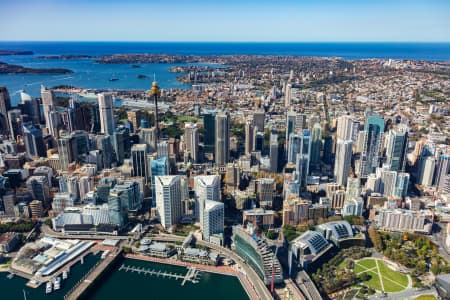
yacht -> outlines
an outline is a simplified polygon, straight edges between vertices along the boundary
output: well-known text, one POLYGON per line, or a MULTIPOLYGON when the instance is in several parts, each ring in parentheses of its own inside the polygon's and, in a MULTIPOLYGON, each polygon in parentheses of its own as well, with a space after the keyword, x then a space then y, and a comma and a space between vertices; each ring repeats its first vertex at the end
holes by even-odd
POLYGON ((61 287, 61 277, 59 276, 58 275, 54 281, 54 290, 59 290, 61 287))
POLYGON ((50 281, 48 281, 46 285, 46 294, 51 293, 52 291, 52 282, 50 281))
POLYGON ((62 279, 64 280, 68 278, 68 270, 64 270, 66 271, 63 271, 62 275, 62 279))
POLYGON ((12 279, 14 276, 14 274, 12 273, 8 274, 7 277, 8 279, 12 279))

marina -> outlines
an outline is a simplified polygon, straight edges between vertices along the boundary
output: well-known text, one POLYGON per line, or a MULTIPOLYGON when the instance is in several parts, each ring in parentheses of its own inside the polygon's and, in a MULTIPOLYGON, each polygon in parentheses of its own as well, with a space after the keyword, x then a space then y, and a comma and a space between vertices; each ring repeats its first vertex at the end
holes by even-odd
POLYGON ((181 286, 184 286, 186 282, 190 281, 195 284, 199 282, 198 279, 199 271, 194 267, 187 267, 188 271, 185 275, 174 273, 159 270, 142 268, 137 267, 129 266, 122 264, 118 270, 128 272, 135 272, 139 274, 147 275, 165 278, 172 278, 176 280, 182 280, 181 286))

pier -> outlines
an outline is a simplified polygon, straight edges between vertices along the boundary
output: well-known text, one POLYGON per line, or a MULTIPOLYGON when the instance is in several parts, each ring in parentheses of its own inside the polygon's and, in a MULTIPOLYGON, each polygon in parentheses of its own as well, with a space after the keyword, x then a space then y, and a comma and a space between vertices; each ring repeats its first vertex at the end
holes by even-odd
POLYGON ((120 248, 111 253, 104 259, 99 261, 90 271, 86 273, 84 277, 64 296, 64 300, 74 300, 78 299, 90 288, 92 284, 120 255, 123 249, 120 248))
POLYGON ((153 276, 165 278, 172 278, 176 280, 182 280, 181 286, 184 286, 186 282, 198 283, 197 277, 199 273, 195 267, 188 267, 188 271, 185 275, 174 273, 164 271, 164 272, 153 269, 149 269, 142 267, 136 267, 132 266, 120 265, 119 271, 131 272, 140 274, 153 276))

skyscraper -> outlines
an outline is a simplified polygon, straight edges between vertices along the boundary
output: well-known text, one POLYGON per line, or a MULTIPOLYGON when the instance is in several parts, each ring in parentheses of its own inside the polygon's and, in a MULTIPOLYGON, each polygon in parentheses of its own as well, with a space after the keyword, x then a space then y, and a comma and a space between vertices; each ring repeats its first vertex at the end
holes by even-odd
POLYGON ((279 148, 278 141, 278 134, 274 132, 271 132, 270 137, 270 154, 269 152, 270 158, 270 170, 273 172, 277 172, 278 168, 278 146, 279 148))
POLYGON ((181 177, 177 175, 173 176, 155 176, 155 183, 156 206, 160 220, 163 227, 167 229, 176 224, 180 219, 182 215, 181 182, 181 177))
POLYGON ((358 136, 359 128, 359 122, 353 119, 353 117, 346 115, 342 116, 340 116, 337 120, 337 128, 336 137, 337 139, 346 140, 351 140, 354 142, 356 142, 358 136))
POLYGON ((7 117, 7 113, 11 108, 11 102, 9 93, 6 87, 0 86, 0 112, 5 118, 7 117))
POLYGON ((202 222, 205 203, 207 200, 214 201, 220 201, 220 177, 217 175, 201 175, 194 177, 195 206, 195 212, 196 220, 202 222))
POLYGON ((10 136, 15 140, 18 135, 22 135, 22 113, 20 109, 12 109, 7 112, 7 119, 9 127, 10 136))
POLYGON ((256 128, 257 126, 258 130, 259 131, 264 132, 265 118, 265 111, 263 110, 258 110, 253 113, 253 127, 256 128))
POLYGON ((67 170, 70 163, 74 161, 74 156, 72 150, 71 140, 69 136, 63 136, 58 139, 58 153, 61 166, 62 170, 67 170))
POLYGON ((216 132, 215 137, 216 135, 215 152, 215 161, 217 166, 225 166, 229 160, 230 144, 229 138, 230 118, 228 112, 221 112, 216 115, 216 121, 215 126, 216 132))
POLYGON ((164 156, 163 157, 155 158, 151 159, 150 164, 151 179, 152 195, 152 207, 156 207, 155 182, 155 177, 158 176, 162 176, 169 175, 168 158, 164 156))
POLYGON ((21 98, 21 103, 23 108, 23 112, 28 115, 31 119, 33 124, 35 125, 40 123, 40 110, 38 100, 32 97, 28 94, 24 92, 20 92, 21 98))
POLYGON ((247 120, 245 126, 245 154, 250 154, 254 149, 254 128, 253 123, 249 120, 247 120))
POLYGON ((315 123, 312 130, 311 149, 311 165, 315 170, 319 169, 320 165, 321 156, 322 144, 322 128, 320 124, 319 123, 315 123))
POLYGON ((223 234, 224 230, 224 204, 220 202, 207 200, 206 199, 205 204, 203 217, 201 223, 203 239, 209 241, 211 236, 215 234, 223 234))
POLYGON ((292 89, 290 88, 292 88, 291 84, 287 84, 286 86, 285 93, 285 107, 288 108, 290 107, 291 103, 292 93, 292 89))
POLYGON ((49 114, 49 112, 55 109, 54 99, 55 97, 53 91, 45 88, 44 86, 41 86, 41 94, 45 124, 48 129, 50 125, 49 114))
POLYGON ((419 184, 429 187, 432 186, 435 169, 436 162, 434 157, 430 156, 426 156, 421 158, 419 168, 419 184))
POLYGON ((109 193, 114 196, 120 197, 122 205, 127 207, 127 211, 135 212, 142 208, 142 195, 140 190, 139 183, 135 181, 125 181, 125 182, 115 185, 113 189, 109 193))
POLYGON ((443 154, 439 156, 439 158, 436 169, 435 180, 435 184, 437 187, 438 191, 443 191, 445 186, 447 185, 446 179, 448 172, 449 174, 450 166, 450 157, 447 155, 443 154))
POLYGON ((100 115, 101 132, 105 134, 112 135, 114 135, 113 134, 115 130, 114 118, 113 107, 113 99, 112 95, 108 94, 105 94, 101 93, 103 94, 98 94, 98 100, 100 115))
POLYGON ((401 172, 402 173, 398 173, 397 176, 395 187, 393 194, 394 197, 403 198, 407 195, 408 188, 410 176, 409 173, 405 173, 401 172))
POLYGON ((185 124, 184 143, 185 141, 186 150, 189 154, 189 156, 194 163, 198 163, 199 161, 199 152, 198 148, 199 142, 198 128, 196 124, 190 122, 186 122, 185 124))
POLYGON ((207 111, 207 112, 203 114, 204 136, 204 152, 207 153, 215 153, 215 112, 213 111, 207 111))
POLYGON ((23 126, 23 136, 26 150, 28 157, 46 157, 46 150, 43 139, 41 130, 40 128, 30 124, 28 124, 23 126))
POLYGON ((361 154, 361 158, 359 166, 358 175, 361 177, 365 178, 371 173, 375 172, 375 170, 379 165, 379 156, 384 129, 384 120, 381 116, 375 115, 369 115, 366 119, 364 133, 363 145, 361 154))
POLYGON ((343 140, 339 139, 337 143, 336 152, 335 164, 334 169, 334 174, 336 183, 342 186, 346 186, 351 166, 352 152, 352 147, 353 143, 352 140, 343 140))
POLYGON ((132 146, 131 150, 131 154, 133 170, 133 176, 136 176, 143 177, 145 183, 148 180, 150 173, 148 169, 147 156, 148 151, 146 150, 148 149, 146 144, 136 144, 132 146))
POLYGON ((49 191, 49 185, 48 180, 46 176, 32 176, 27 179, 26 184, 28 190, 32 192, 33 199, 40 200, 44 205, 44 207, 49 207, 50 202, 49 191))
POLYGON ((151 153, 156 152, 157 147, 156 140, 156 128, 154 127, 150 128, 141 128, 139 134, 140 139, 140 143, 144 143, 148 145, 150 154, 151 153))
POLYGON ((390 166, 390 170, 395 171, 400 171, 398 172, 404 171, 406 164, 406 157, 408 146, 408 135, 406 126, 403 126, 397 129, 390 130, 387 138, 386 157, 386 164, 390 166))

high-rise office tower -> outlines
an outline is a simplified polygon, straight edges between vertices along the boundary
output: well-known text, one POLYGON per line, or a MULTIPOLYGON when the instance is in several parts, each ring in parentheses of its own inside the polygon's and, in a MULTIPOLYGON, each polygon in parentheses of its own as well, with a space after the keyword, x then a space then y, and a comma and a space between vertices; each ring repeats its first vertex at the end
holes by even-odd
POLYGON ((28 157, 46 157, 46 150, 41 130, 40 128, 30 124, 28 124, 23 126, 23 136, 26 150, 28 157))
POLYGON ((364 138, 359 167, 358 174, 361 177, 365 178, 371 173, 375 172, 375 170, 379 165, 379 156, 381 145, 384 129, 384 120, 381 116, 375 115, 371 115, 366 118, 364 133, 364 138))
POLYGON ((127 210, 127 206, 122 204, 122 199, 118 196, 110 195, 108 198, 108 203, 109 217, 110 221, 112 224, 116 224, 119 228, 123 227, 125 224, 128 212, 127 210))
POLYGON ((215 201, 220 201, 220 177, 217 175, 200 175, 195 177, 194 178, 195 205, 195 212, 196 220, 202 222, 203 218, 203 214, 206 200, 215 201))
POLYGON ((402 126, 397 129, 390 130, 387 138, 386 157, 386 164, 390 166, 390 170, 400 172, 405 170, 406 163, 407 159, 406 157, 408 146, 408 134, 406 126, 402 126))
POLYGON ((419 184, 429 187, 431 187, 433 183, 433 179, 434 175, 436 162, 434 157, 430 156, 425 156, 421 158, 419 168, 419 184))
POLYGON ((18 135, 22 135, 22 123, 23 125, 22 118, 22 113, 20 109, 12 109, 7 112, 7 117, 9 129, 10 136, 15 140, 18 135))
POLYGON ((157 158, 155 158, 151 159, 150 164, 151 181, 152 193, 152 207, 156 207, 155 188, 155 177, 158 176, 164 176, 169 175, 169 171, 168 158, 165 156, 157 158))
POLYGON ((257 127, 259 131, 264 132, 265 120, 265 111, 263 110, 258 110, 253 113, 253 127, 255 128, 257 127))
POLYGON ((0 112, 5 118, 7 117, 7 113, 11 108, 11 102, 9 93, 6 87, 0 86, 0 112))
POLYGON ((397 178, 397 172, 395 171, 391 171, 388 169, 381 169, 380 167, 381 172, 380 176, 379 176, 381 180, 380 181, 381 185, 380 186, 382 192, 384 196, 389 197, 393 196, 396 184, 397 178))
POLYGON ((352 152, 352 147, 353 143, 352 140, 343 140, 339 139, 337 142, 336 153, 334 172, 336 183, 342 186, 346 186, 351 166, 352 152))
POLYGON ((191 159, 194 163, 198 163, 199 161, 199 152, 198 148, 199 142, 198 128, 196 124, 190 122, 186 122, 185 125, 184 142, 185 140, 186 151, 188 152, 191 159))
POLYGON ((60 113, 54 110, 50 110, 48 113, 48 120, 49 122, 47 126, 50 135, 56 138, 58 138, 59 134, 59 129, 62 122, 60 113))
POLYGON ((410 177, 409 173, 405 173, 401 172, 397 174, 397 177, 393 194, 394 197, 402 198, 406 197, 407 194, 410 177))
POLYGON ((441 154, 437 163, 435 174, 435 184, 438 190, 439 191, 443 191, 447 183, 446 177, 449 172, 450 168, 450 157, 449 155, 441 154))
POLYGON ((98 100, 100 115, 101 132, 105 134, 112 135, 114 134, 115 128, 113 108, 113 99, 112 95, 108 94, 106 94, 100 93, 102 94, 98 94, 98 100))
POLYGON ((71 140, 69 136, 63 136, 58 139, 58 153, 61 166, 62 170, 67 170, 70 163, 74 161, 74 157, 73 153, 71 140))
MULTIPOLYGON (((295 179, 296 179, 301 187, 306 186, 307 182, 307 177, 309 174, 310 167, 311 147, 311 134, 310 130, 304 129, 299 137, 300 138, 295 151, 293 149, 292 153, 295 153, 296 173, 295 179)), ((296 135, 291 135, 292 137, 296 135)), ((291 147, 291 145, 288 146, 291 147)))
POLYGON ((254 144, 253 146, 254 140, 254 127, 252 122, 248 120, 247 119, 245 126, 245 154, 250 154, 254 149, 254 144))
POLYGON ((287 84, 286 86, 285 93, 285 107, 288 108, 289 108, 291 104, 292 92, 292 88, 291 84, 287 84))
POLYGON ((33 124, 40 124, 40 109, 38 100, 32 97, 28 94, 24 92, 20 92, 21 99, 21 103, 23 108, 23 112, 28 115, 31 119, 33 124))
POLYGON ((273 172, 277 172, 278 168, 278 147, 279 149, 278 140, 278 134, 274 132, 271 132, 270 137, 269 143, 270 149, 269 148, 270 162, 270 170, 273 172))
POLYGON ((94 178, 92 177, 87 176, 83 176, 79 178, 78 183, 79 188, 80 200, 84 201, 87 197, 87 194, 94 189, 94 178))
POLYGON ((148 170, 147 155, 148 151, 146 150, 148 149, 146 144, 136 144, 132 146, 131 150, 131 154, 133 170, 133 176, 143 177, 145 182, 148 180, 149 176, 150 175, 148 170))
POLYGON ((103 168, 111 168, 112 163, 114 159, 113 154, 112 156, 113 149, 111 141, 111 137, 108 135, 98 134, 100 135, 96 135, 96 139, 97 149, 101 151, 102 155, 103 168))
POLYGON ((143 198, 140 189, 139 183, 135 181, 126 181, 120 184, 116 184, 110 192, 110 194, 121 198, 122 204, 126 206, 128 211, 135 212, 142 208, 142 200, 143 198))
POLYGON ((49 112, 55 109, 55 102, 54 104, 55 97, 53 91, 45 88, 44 86, 41 86, 41 95, 42 101, 43 111, 45 122, 46 127, 49 128, 50 124, 49 116, 49 112))
POLYGON ((156 205, 161 224, 165 229, 169 228, 177 223, 180 219, 182 215, 182 203, 181 199, 182 195, 181 190, 181 177, 177 175, 173 176, 155 176, 155 183, 156 205))
POLYGON ((129 129, 124 126, 119 126, 113 135, 113 145, 116 156, 116 161, 118 164, 122 164, 124 159, 130 157, 131 145, 129 133, 129 129))
POLYGON ((311 149, 311 165, 314 170, 318 170, 320 167, 321 156, 322 144, 322 128, 320 124, 316 122, 313 126, 312 130, 311 149))
POLYGON ((230 144, 229 132, 230 128, 230 118, 228 112, 221 112, 216 115, 216 121, 215 126, 216 132, 215 137, 216 135, 215 152, 215 161, 216 165, 221 166, 225 166, 229 160, 230 144))
POLYGON ((157 148, 156 139, 156 128, 154 127, 150 128, 141 128, 139 133, 140 143, 144 143, 148 145, 150 154, 151 153, 156 152, 157 148))
POLYGON ((215 111, 207 111, 207 112, 203 114, 204 136, 204 152, 207 153, 215 153, 215 111))
POLYGON ((168 161, 169 157, 169 150, 170 146, 168 141, 167 140, 163 140, 163 141, 158 142, 157 147, 157 151, 158 157, 166 157, 168 161))
POLYGON ((220 202, 207 200, 206 199, 205 204, 203 217, 201 223, 203 239, 209 241, 211 236, 215 234, 223 234, 224 230, 224 204, 220 202))
POLYGON ((50 203, 49 189, 49 185, 48 180, 46 176, 32 176, 27 179, 26 184, 28 190, 32 193, 33 199, 40 200, 44 205, 44 207, 49 207, 50 203))
POLYGON ((359 129, 359 122, 355 120, 350 116, 346 115, 344 116, 340 116, 337 120, 337 128, 336 137, 337 139, 346 140, 351 140, 356 143, 358 137, 359 129))

